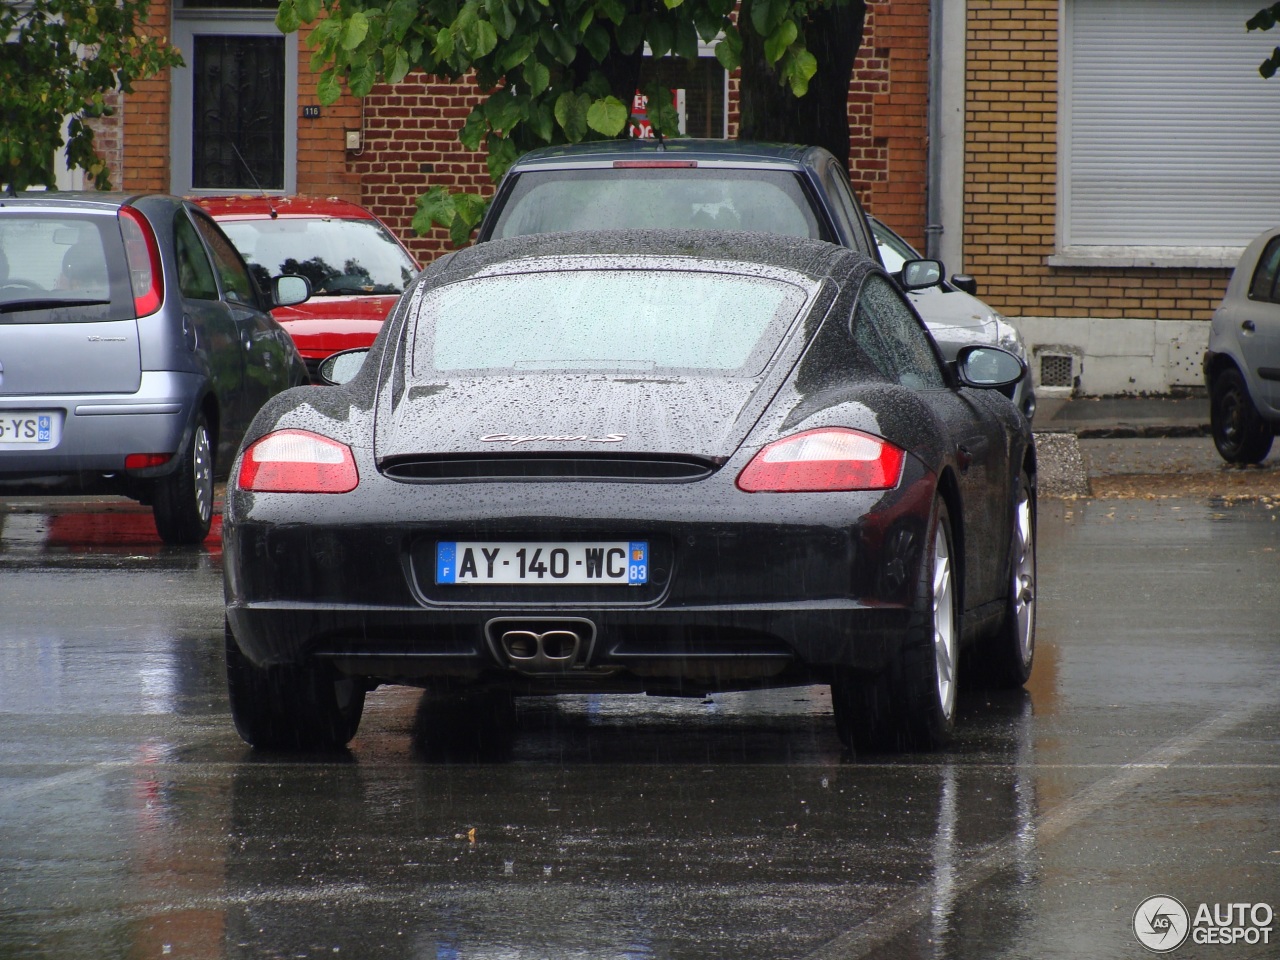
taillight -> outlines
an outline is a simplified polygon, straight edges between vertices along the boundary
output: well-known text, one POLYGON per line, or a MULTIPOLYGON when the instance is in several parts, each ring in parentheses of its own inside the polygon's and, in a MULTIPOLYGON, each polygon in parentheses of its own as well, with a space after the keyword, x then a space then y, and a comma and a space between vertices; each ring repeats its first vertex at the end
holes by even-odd
POLYGON ((326 437, 303 430, 287 429, 266 435, 249 446, 243 455, 237 480, 238 487, 245 491, 297 493, 345 493, 355 489, 360 479, 351 450, 345 445, 326 437))
POLYGON ((739 475, 736 485, 745 492, 805 492, 880 490, 896 487, 901 475, 905 453, 900 449, 879 437, 845 428, 821 428, 800 433, 772 443, 763 448, 739 475))
POLYGON ((136 209, 124 205, 120 210, 120 224, 123 237, 135 304, 135 312, 138 317, 147 316, 157 311, 163 302, 163 278, 158 245, 149 223, 136 209))
POLYGON ((132 453, 125 456, 125 469, 129 471, 142 470, 161 466, 169 462, 174 455, 170 453, 132 453))

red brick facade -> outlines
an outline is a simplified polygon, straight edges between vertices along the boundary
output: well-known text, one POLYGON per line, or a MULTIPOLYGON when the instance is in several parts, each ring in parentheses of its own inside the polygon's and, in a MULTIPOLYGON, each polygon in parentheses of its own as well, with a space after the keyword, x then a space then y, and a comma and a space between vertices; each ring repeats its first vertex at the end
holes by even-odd
MULTIPOLYGON (((441 83, 417 72, 396 86, 378 85, 362 103, 349 96, 321 109, 318 119, 301 118, 303 107, 318 106, 315 77, 307 68, 311 51, 300 34, 298 107, 297 180, 299 193, 342 197, 374 209, 425 262, 451 248, 446 231, 440 230, 418 238, 410 228, 417 198, 431 186, 440 185, 486 193, 492 189, 484 157, 464 149, 456 136, 480 93, 470 85, 441 83), (359 149, 346 150, 348 131, 360 134, 359 149)), ((887 0, 869 3, 863 44, 850 87, 851 181, 865 204, 918 244, 924 243, 928 45, 928 0, 887 0)), ((123 110, 123 166, 112 171, 115 181, 128 189, 169 189, 169 87, 167 75, 136 85, 123 110)), ((158 0, 152 7, 153 28, 168 33, 170 0, 158 0)), ((729 77, 728 136, 737 133, 737 81, 729 77)))
MULTIPOLYGON (((983 297, 1011 316, 1120 317, 1206 320, 1215 306, 1229 272, 1224 269, 1054 268, 1046 263, 1055 246, 1057 134, 1058 0, 969 0, 967 14, 964 218, 966 268, 981 279, 983 297)), ((443 229, 418 238, 410 227, 417 197, 436 184, 485 192, 491 189, 483 156, 467 152, 456 135, 479 93, 467 84, 445 84, 416 73, 397 86, 379 86, 361 103, 350 96, 322 109, 315 120, 301 117, 303 107, 318 106, 305 36, 299 36, 297 182, 300 193, 340 196, 367 205, 387 221, 425 262, 451 247, 443 229), (359 149, 347 150, 347 133, 359 133, 359 149)), ((866 206, 923 249, 926 220, 930 0, 872 0, 849 94, 852 183, 866 206)), ((110 123, 101 125, 99 135, 116 183, 130 189, 168 190, 170 181, 169 83, 165 76, 138 84, 122 105, 114 138, 110 123)), ((171 0, 155 0, 151 24, 158 33, 168 33, 171 0)), ((737 133, 737 80, 729 77, 726 132, 737 133)))

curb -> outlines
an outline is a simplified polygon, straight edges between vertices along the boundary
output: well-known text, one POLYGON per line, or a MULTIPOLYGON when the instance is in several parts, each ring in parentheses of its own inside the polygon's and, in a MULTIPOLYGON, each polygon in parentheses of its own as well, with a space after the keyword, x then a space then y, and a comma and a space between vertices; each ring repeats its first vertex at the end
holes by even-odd
POLYGON ((1069 432, 1081 439, 1146 439, 1211 437, 1210 424, 1160 424, 1138 425, 1120 424, 1108 427, 1085 427, 1074 429, 1067 428, 1062 432, 1069 432))

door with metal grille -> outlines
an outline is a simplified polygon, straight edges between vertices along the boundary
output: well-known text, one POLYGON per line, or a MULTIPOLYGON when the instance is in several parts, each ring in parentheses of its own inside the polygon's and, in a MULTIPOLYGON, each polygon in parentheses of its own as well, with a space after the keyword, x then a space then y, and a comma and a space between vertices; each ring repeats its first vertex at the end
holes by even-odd
POLYGON ((296 38, 284 36, 257 11, 236 11, 237 16, 215 15, 204 9, 184 9, 175 14, 175 40, 183 52, 186 66, 173 72, 171 192, 182 194, 213 194, 233 192, 293 192, 296 188, 296 135, 297 69, 296 38))

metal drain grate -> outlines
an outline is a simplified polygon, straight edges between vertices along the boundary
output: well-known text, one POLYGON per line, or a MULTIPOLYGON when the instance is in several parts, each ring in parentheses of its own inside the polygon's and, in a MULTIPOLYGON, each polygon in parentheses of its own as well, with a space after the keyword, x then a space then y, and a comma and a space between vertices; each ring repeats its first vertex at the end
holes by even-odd
POLYGON ((1040 360, 1040 385, 1046 387, 1071 387, 1073 383, 1072 372, 1072 357, 1068 355, 1041 355, 1040 360))

